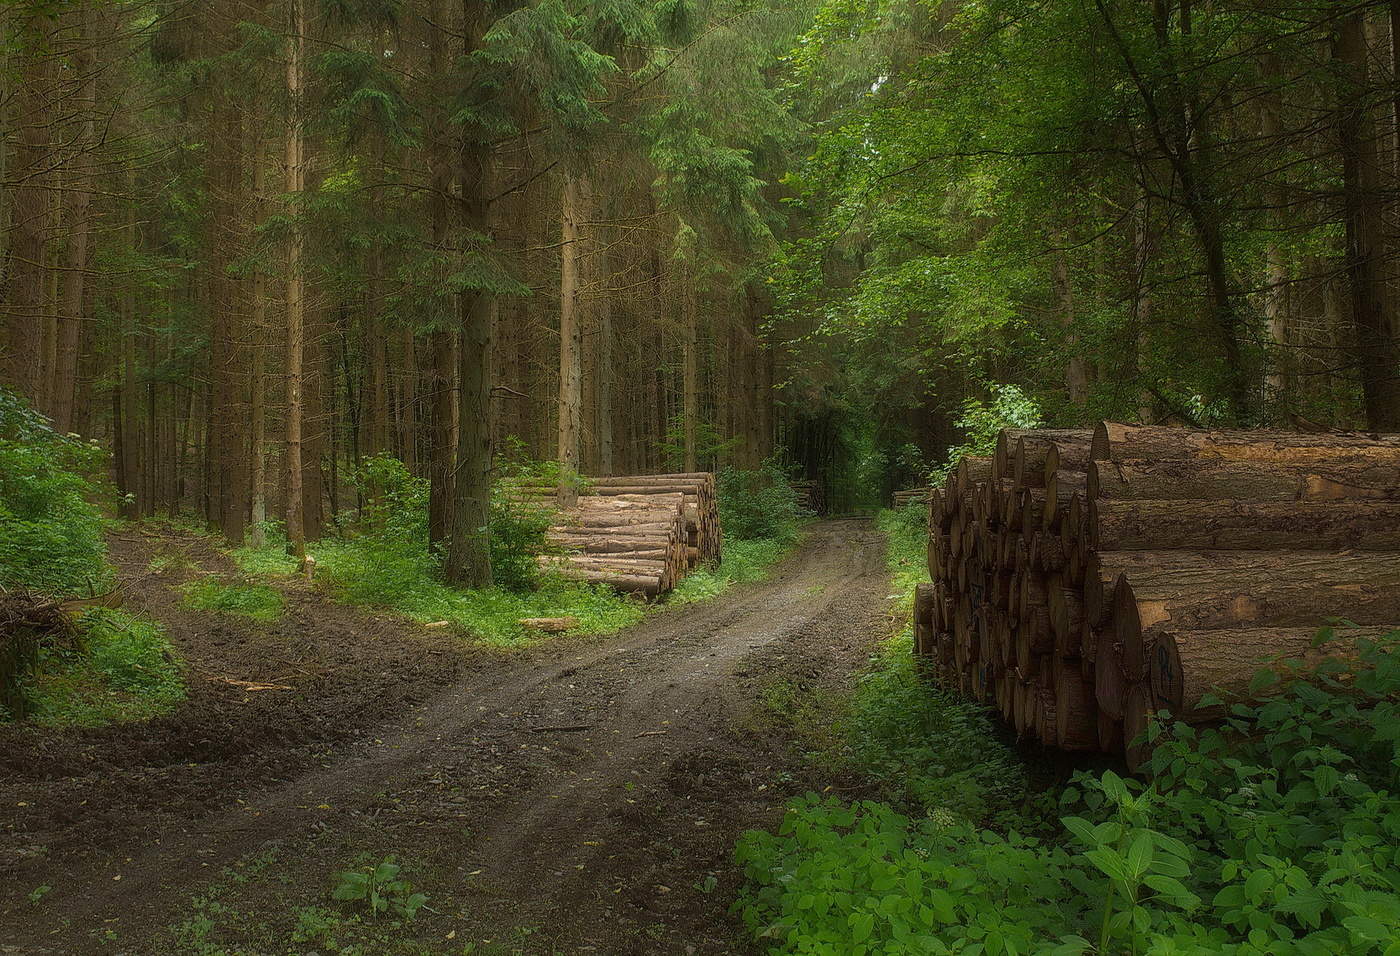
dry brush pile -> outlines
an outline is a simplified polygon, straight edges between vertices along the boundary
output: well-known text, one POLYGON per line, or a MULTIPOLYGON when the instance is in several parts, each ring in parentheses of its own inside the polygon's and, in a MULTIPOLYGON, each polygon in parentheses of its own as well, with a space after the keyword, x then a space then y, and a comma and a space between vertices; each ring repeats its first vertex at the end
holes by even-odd
MULTIPOLYGON (((666 594, 697 564, 717 562, 721 556, 721 536, 715 478, 711 472, 654 475, 620 476, 591 479, 579 493, 577 505, 563 510, 546 535, 555 552, 540 557, 541 564, 574 579, 610 585, 622 591, 640 593, 651 599, 666 594)), ((521 490, 529 497, 543 501, 556 493, 556 489, 535 485, 521 490)))
POLYGON ((1202 700, 1248 698, 1253 676, 1263 661, 1345 652, 1358 638, 1376 636, 1400 626, 1400 436, 1205 430, 1103 423, 1091 430, 1004 430, 992 457, 964 457, 930 500, 928 563, 933 583, 920 586, 915 603, 915 652, 940 681, 993 704, 1019 732, 1065 750, 1120 750, 1136 765, 1146 754, 1134 742, 1158 709, 1192 723, 1221 718, 1223 706, 1202 700), (1353 623, 1326 652, 1315 647, 1319 627, 1331 619, 1353 623))

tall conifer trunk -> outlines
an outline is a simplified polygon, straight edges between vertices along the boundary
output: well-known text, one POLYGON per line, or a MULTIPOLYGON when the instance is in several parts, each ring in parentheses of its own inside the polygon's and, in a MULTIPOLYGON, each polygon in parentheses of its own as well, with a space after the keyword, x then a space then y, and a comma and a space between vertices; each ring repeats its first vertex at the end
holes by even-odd
POLYGON ((576 477, 580 471, 582 416, 582 358, 583 336, 580 279, 580 261, 582 257, 582 245, 579 224, 584 186, 576 176, 567 174, 564 181, 561 208, 560 351, 558 418, 558 458, 560 469, 558 499, 560 508, 572 508, 577 499, 576 477))
MULTIPOLYGON (((55 428, 64 433, 73 430, 80 337, 90 234, 89 215, 92 197, 90 177, 80 169, 93 161, 79 156, 79 172, 71 173, 64 195, 64 217, 68 231, 63 263, 64 270, 60 278, 61 290, 56 334, 51 407, 55 428)), ((78 88, 73 107, 80 117, 77 141, 80 148, 93 146, 93 116, 96 97, 95 82, 96 61, 93 43, 93 11, 85 3, 72 13, 79 23, 71 65, 78 88)))
MULTIPOLYGON (((491 420, 492 371, 492 294, 484 289, 465 290, 460 299, 459 380, 459 430, 451 534, 444 576, 451 582, 465 587, 484 588, 493 584, 489 542, 489 511, 492 473, 491 420)), ((458 152, 458 171, 462 193, 464 245, 474 236, 481 236, 489 245, 491 232, 487 191, 491 180, 492 149, 482 131, 470 126, 464 128, 458 152)), ((465 0, 464 5, 464 53, 469 57, 479 48, 486 29, 488 4, 483 0, 465 0)))
MULTIPOLYGON (((303 232, 299 210, 294 214, 288 251, 286 366, 286 445, 284 459, 286 482, 286 520, 288 537, 297 558, 304 562, 306 554, 303 490, 303 395, 305 300, 304 293, 303 232)), ((302 89, 306 23, 304 0, 291 0, 292 6, 288 51, 287 84, 291 113, 286 142, 287 192, 295 197, 304 190, 302 89)))
MULTIPOLYGON (((45 260, 47 221, 47 171, 53 163, 50 151, 50 125, 47 120, 52 80, 51 58, 36 49, 24 70, 15 99, 14 122, 19 125, 14 161, 18 182, 12 190, 8 288, 5 303, 7 340, 4 372, 6 382, 31 399, 37 399, 41 385, 41 333, 45 312, 45 260)), ((38 36, 51 28, 51 21, 47 17, 31 17, 26 25, 38 36)))
POLYGON ((698 328, 698 291, 692 266, 687 271, 682 292, 683 317, 683 456, 685 473, 697 471, 698 452, 697 448, 699 407, 698 328))
POLYGON ((1385 285, 1385 244, 1381 211, 1378 146, 1374 120, 1366 101, 1368 86, 1368 52, 1365 40, 1364 13, 1357 12, 1345 17, 1340 26, 1334 54, 1343 75, 1337 129, 1343 160, 1343 195, 1347 248, 1347 271, 1352 291, 1352 317, 1356 332, 1362 387, 1367 423, 1373 430, 1400 431, 1400 387, 1396 387, 1400 369, 1400 351, 1385 285))
MULTIPOLYGON (((429 425, 428 467, 429 487, 429 539, 432 544, 443 543, 449 537, 453 502, 454 464, 455 368, 452 332, 445 316, 440 316, 430 336, 431 362, 428 375, 429 425)), ((445 110, 436 108, 427 134, 430 232, 433 251, 438 256, 451 257, 450 210, 452 177, 450 144, 445 110)), ((445 0, 435 0, 429 30, 429 73, 435 80, 445 75, 449 65, 445 36, 448 28, 448 9, 445 0)))

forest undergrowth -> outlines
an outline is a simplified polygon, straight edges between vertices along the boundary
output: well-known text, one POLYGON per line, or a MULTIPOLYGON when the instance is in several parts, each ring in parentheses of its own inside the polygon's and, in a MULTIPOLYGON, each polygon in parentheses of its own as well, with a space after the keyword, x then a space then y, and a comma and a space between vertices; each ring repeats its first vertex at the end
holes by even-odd
MULTIPOLYGON (((0 389, 0 591, 8 611, 23 615, 27 608, 67 600, 89 601, 112 590, 114 580, 103 535, 109 526, 102 507, 115 508, 116 493, 105 473, 106 455, 99 446, 54 431, 46 419, 32 412, 10 392, 0 389)), ((60 614, 63 625, 28 637, 21 627, 0 635, 0 723, 22 717, 42 725, 93 725, 149 718, 169 711, 184 695, 180 663, 163 630, 153 622, 121 608, 76 605, 60 614)))
MULTIPOLYGON (((782 472, 775 467, 721 473, 718 486, 721 523, 725 531, 723 559, 716 565, 699 567, 685 577, 665 601, 649 603, 600 585, 587 585, 537 570, 535 558, 548 550, 543 536, 553 514, 549 509, 522 503, 511 491, 521 483, 553 479, 552 462, 502 461, 491 509, 492 562, 497 582, 492 588, 464 589, 445 584, 439 572, 440 557, 426 548, 428 482, 410 475, 398 460, 383 455, 367 461, 358 476, 367 503, 359 520, 312 546, 317 577, 331 595, 349 604, 394 610, 422 623, 447 622, 474 640, 493 646, 517 647, 542 637, 521 626, 521 619, 573 617, 578 621, 565 633, 605 635, 639 622, 646 614, 716 596, 735 584, 758 581, 797 545, 804 516, 782 472)), ((278 523, 267 524, 263 546, 235 549, 232 556, 247 581, 223 584, 221 595, 227 604, 252 604, 251 588, 298 573, 278 523)))
MULTIPOLYGON (((747 881, 735 906, 755 940, 773 953, 1184 954, 1400 954, 1400 673, 1394 653, 1400 634, 1363 646, 1358 660, 1305 670, 1297 663, 1260 671, 1259 683, 1276 685, 1266 704, 1234 707, 1220 727, 1154 726, 1157 749, 1142 780, 1110 770, 1082 771, 1055 783, 1020 756, 987 711, 926 683, 913 669, 908 628, 893 636, 844 706, 822 752, 828 769, 857 779, 865 799, 809 794, 792 802, 778 830, 747 832, 735 849, 747 881)), ((890 567, 904 612, 922 575, 922 519, 918 508, 880 518, 890 540, 890 567)))

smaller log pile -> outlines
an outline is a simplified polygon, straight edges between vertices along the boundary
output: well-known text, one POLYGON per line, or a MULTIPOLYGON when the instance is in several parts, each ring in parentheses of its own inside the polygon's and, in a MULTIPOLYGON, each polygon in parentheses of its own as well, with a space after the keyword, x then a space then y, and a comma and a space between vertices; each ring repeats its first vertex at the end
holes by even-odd
POLYGON ((670 592, 689 568, 684 496, 677 492, 661 495, 581 495, 577 507, 560 515, 558 522, 550 527, 547 538, 558 552, 539 556, 541 567, 554 570, 576 580, 607 584, 619 590, 656 598, 670 592))
POLYGON ((1147 755, 1132 743, 1159 709, 1192 723, 1217 719, 1223 709, 1200 703, 1208 693, 1247 700, 1252 676, 1264 660, 1348 652, 1356 639, 1384 634, 1400 625, 1400 436, 1201 430, 1102 423, 1093 430, 1004 430, 991 457, 964 457, 930 500, 928 561, 932 582, 915 593, 915 652, 940 681, 996 706, 1019 732, 1066 750, 1123 750, 1134 765, 1147 755), (1312 647, 1319 625, 1336 616, 1361 626, 1339 631, 1340 647, 1319 651, 1312 647))
POLYGON ((812 514, 821 515, 826 513, 824 490, 820 482, 812 480, 800 480, 791 482, 791 486, 798 497, 799 503, 804 510, 812 514))
POLYGON ((923 504, 928 502, 932 493, 932 487, 920 487, 911 489, 897 490, 892 493, 892 507, 896 509, 902 509, 914 504, 923 504))
MULTIPOLYGON (((547 534, 557 553, 540 557, 540 564, 580 580, 603 583, 652 598, 666 594, 696 565, 721 559, 721 534, 714 474, 708 472, 664 475, 619 476, 591 479, 579 494, 577 507, 562 514, 547 534)), ((548 504, 556 489, 533 484, 517 490, 524 499, 548 504)))

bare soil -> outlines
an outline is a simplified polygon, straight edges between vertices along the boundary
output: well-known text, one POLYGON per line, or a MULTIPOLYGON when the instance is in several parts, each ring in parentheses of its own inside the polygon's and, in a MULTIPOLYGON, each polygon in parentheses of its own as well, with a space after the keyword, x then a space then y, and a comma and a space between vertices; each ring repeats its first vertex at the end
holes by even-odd
POLYGON ((745 828, 773 826, 791 795, 819 785, 776 721, 764 720, 763 696, 777 684, 838 689, 858 671, 888 624, 883 539, 864 522, 832 521, 813 526, 802 547, 763 583, 735 588, 708 602, 669 610, 609 638, 558 639, 515 653, 487 651, 449 633, 334 604, 310 587, 289 586, 287 612, 275 625, 192 611, 181 604, 179 575, 148 570, 153 555, 179 548, 196 570, 219 570, 226 560, 203 538, 128 532, 112 544, 129 602, 164 623, 189 668, 190 698, 168 719, 91 731, 0 728, 0 953, 314 953, 325 939, 297 935, 298 914, 311 906, 354 922, 328 899, 338 871, 394 853, 431 905, 410 923, 342 927, 340 938, 361 939, 361 952, 724 953, 749 950, 730 908, 740 875, 730 860, 734 841, 745 828))

